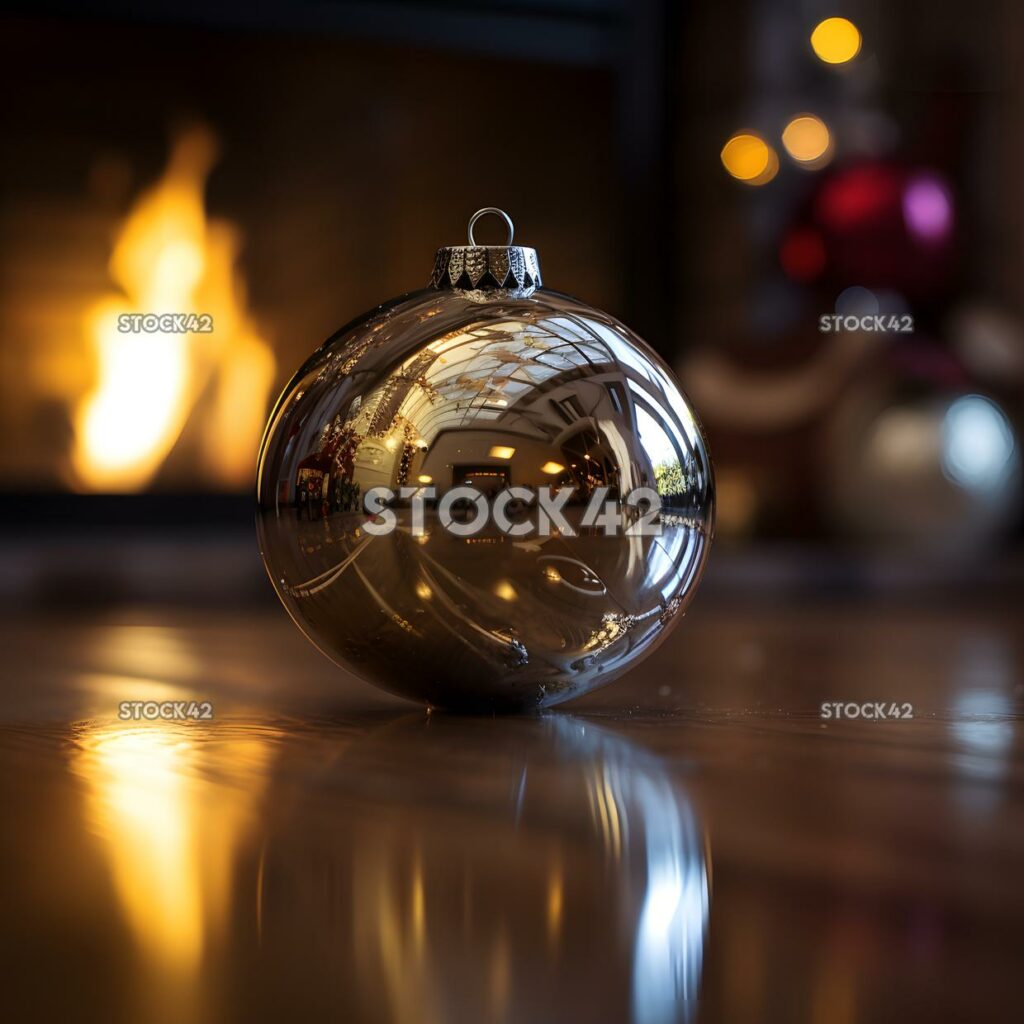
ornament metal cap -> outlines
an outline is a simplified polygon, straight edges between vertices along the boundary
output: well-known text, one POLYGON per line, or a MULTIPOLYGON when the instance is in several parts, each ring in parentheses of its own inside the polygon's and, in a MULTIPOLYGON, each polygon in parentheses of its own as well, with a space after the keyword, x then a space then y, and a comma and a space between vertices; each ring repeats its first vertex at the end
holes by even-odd
POLYGON ((508 214, 498 208, 488 207, 476 211, 469 220, 467 233, 468 245, 442 247, 437 252, 429 286, 436 289, 470 292, 503 291, 515 297, 527 297, 542 285, 538 255, 535 249, 513 244, 514 226, 508 214), (493 214, 503 219, 509 229, 505 246, 484 246, 476 244, 473 229, 479 219, 488 214, 493 214))

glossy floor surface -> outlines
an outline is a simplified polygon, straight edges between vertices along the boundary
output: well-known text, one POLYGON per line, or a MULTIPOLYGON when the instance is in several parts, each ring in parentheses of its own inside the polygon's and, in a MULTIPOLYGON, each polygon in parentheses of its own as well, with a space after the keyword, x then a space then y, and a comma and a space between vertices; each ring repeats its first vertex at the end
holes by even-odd
POLYGON ((209 1021, 534 1022, 804 1021, 837 1024, 891 1020, 1019 1020, 1019 960, 1024 949, 1024 765, 1021 728, 1024 646, 1016 605, 958 610, 845 605, 744 610, 699 600, 665 645, 622 681, 543 717, 483 719, 430 715, 344 676, 307 644, 280 610, 192 613, 146 609, 9 617, 0 626, 4 668, 0 741, 0 890, 4 1018, 12 1021, 199 1022, 209 1021), (210 702, 212 720, 136 721, 118 718, 122 701, 193 702, 210 702), (824 701, 882 702, 887 721, 821 719, 824 701))

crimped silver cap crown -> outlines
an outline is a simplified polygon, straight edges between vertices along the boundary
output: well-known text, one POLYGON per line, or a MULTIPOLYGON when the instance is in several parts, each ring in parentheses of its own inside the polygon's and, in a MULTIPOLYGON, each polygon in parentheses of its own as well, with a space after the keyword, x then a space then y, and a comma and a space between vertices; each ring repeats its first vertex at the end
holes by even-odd
POLYGON ((542 284, 538 256, 535 249, 521 246, 452 246, 438 249, 429 285, 438 289, 474 290, 499 289, 529 294, 542 284))
POLYGON ((542 285, 538 255, 535 249, 513 244, 514 228, 511 219, 505 212, 495 208, 485 208, 476 212, 470 219, 467 232, 469 244, 462 246, 447 246, 438 250, 429 284, 433 288, 469 291, 496 290, 508 291, 516 296, 526 296, 542 285), (473 229, 477 221, 486 214, 494 214, 504 220, 508 230, 507 243, 502 246, 482 246, 475 243, 473 229))

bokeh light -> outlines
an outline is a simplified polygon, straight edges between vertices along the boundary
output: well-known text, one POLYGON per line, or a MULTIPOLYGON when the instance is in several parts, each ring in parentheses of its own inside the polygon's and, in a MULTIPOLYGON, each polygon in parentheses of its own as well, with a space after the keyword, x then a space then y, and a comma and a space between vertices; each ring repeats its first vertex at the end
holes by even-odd
POLYGON ((782 136, 783 145, 790 156, 804 167, 816 168, 824 166, 830 160, 832 149, 832 141, 828 126, 818 117, 811 114, 801 114, 791 119, 783 131, 782 136))
POLYGON ((836 176, 824 182, 816 200, 817 216, 829 230, 839 233, 874 225, 885 224, 894 213, 898 216, 902 182, 898 172, 891 166, 879 163, 866 163, 841 170, 836 176))
POLYGON ((953 221, 953 205, 950 190, 936 174, 922 174, 911 179, 903 190, 902 207, 905 224, 909 232, 920 241, 927 243, 941 242, 949 236, 953 221))
POLYGON ((880 305, 878 297, 870 290, 862 286, 854 285, 843 290, 836 299, 835 306, 835 313, 841 316, 854 316, 859 317, 877 315, 880 311, 880 305))
POLYGON ((994 402, 979 395, 967 395, 953 401, 945 415, 943 425, 943 472, 953 482, 971 491, 994 492, 1001 486, 1014 465, 1016 445, 1012 429, 1004 413, 994 402))
POLYGON ((773 148, 761 137, 753 133, 737 133, 730 138, 721 151, 721 162, 730 175, 746 184, 757 186, 764 184, 774 178, 778 169, 778 157, 773 148))
POLYGON ((851 60, 859 53, 861 46, 861 34, 857 27, 848 19, 840 17, 830 17, 819 23, 812 32, 810 39, 813 50, 820 60, 829 64, 842 64, 851 60))

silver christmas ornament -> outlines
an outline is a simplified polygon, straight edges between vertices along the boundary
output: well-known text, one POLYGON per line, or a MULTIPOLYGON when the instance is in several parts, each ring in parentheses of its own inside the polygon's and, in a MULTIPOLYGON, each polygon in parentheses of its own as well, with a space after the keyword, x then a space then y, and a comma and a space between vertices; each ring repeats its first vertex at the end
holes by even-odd
POLYGON ((395 299, 341 329, 312 355, 285 390, 270 418, 259 458, 257 520, 265 566, 283 603, 304 633, 328 656, 361 677, 389 691, 444 708, 501 710, 549 706, 610 682, 652 650, 688 604, 703 570, 713 527, 714 485, 707 450, 697 419, 666 366, 648 346, 614 318, 565 295, 543 289, 537 252, 512 243, 512 221, 490 208, 472 217, 468 245, 441 248, 428 287, 395 299), (484 212, 504 217, 510 232, 505 246, 476 246, 472 227, 484 212))

